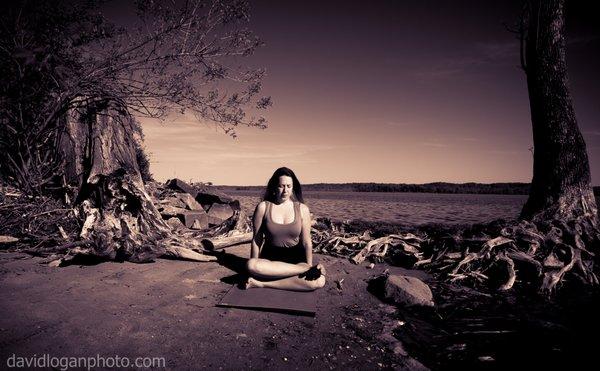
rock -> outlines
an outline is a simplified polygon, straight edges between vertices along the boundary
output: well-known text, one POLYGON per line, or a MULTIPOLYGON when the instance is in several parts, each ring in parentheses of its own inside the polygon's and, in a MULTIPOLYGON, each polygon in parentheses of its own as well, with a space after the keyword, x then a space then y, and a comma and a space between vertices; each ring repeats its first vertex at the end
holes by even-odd
MULTIPOLYGON (((169 206, 181 208, 186 208, 186 204, 179 198, 175 196, 171 196, 159 201, 158 204, 166 206, 169 206)), ((188 194, 186 193, 181 193, 184 194, 188 194)))
POLYGON ((195 196, 196 201, 204 206, 211 205, 215 203, 224 204, 228 204, 234 201, 233 199, 224 193, 217 190, 211 187, 205 186, 198 191, 195 196))
POLYGON ((172 206, 167 205, 158 208, 159 211, 162 216, 167 218, 176 216, 183 215, 187 210, 183 208, 174 207, 172 206))
POLYGON ((199 219, 196 219, 193 223, 190 228, 192 229, 199 230, 205 229, 209 227, 209 223, 208 218, 203 218, 199 219))
MULTIPOLYGON (((186 228, 191 228, 195 221, 199 220, 201 224, 197 224, 196 223, 197 227, 204 226, 196 229, 203 229, 208 227, 208 216, 205 211, 201 208, 198 210, 189 210, 170 206, 166 206, 158 209, 163 217, 164 218, 170 220, 176 217, 181 221, 186 228)), ((172 221, 168 224, 172 227, 177 227, 176 221, 172 221)))
POLYGON ((173 178, 175 179, 168 180, 166 183, 167 187, 176 190, 187 193, 195 197, 197 192, 197 190, 192 186, 181 180, 177 178, 173 178))
POLYGON ((0 238, 0 244, 11 244, 19 241, 19 239, 14 237, 5 235, 1 235, 0 238))
POLYGON ((385 297, 392 300, 397 304, 407 306, 426 306, 433 307, 434 305, 432 293, 428 285, 417 278, 408 276, 396 275, 390 275, 387 279, 385 285, 385 297))
POLYGON ((59 267, 63 260, 61 259, 58 259, 54 260, 48 263, 48 266, 51 267, 59 267))
POLYGON ((222 220, 223 221, 229 219, 232 215, 233 217, 234 212, 231 207, 227 204, 214 203, 210 208, 208 212, 208 215, 222 220))
POLYGON ((217 217, 211 216, 213 215, 208 215, 208 222, 210 226, 214 226, 222 224, 224 221, 224 220, 217 217))
POLYGON ((239 210, 241 209, 239 201, 235 200, 229 196, 213 187, 207 185, 193 186, 179 179, 175 178, 167 181, 166 184, 168 188, 191 195, 194 199, 206 209, 208 209, 213 203, 225 204, 229 204, 233 210, 239 210))
POLYGON ((185 193, 178 193, 176 197, 178 198, 180 202, 182 202, 187 209, 196 211, 203 210, 204 210, 201 204, 198 203, 191 194, 185 193))
POLYGON ((172 217, 165 222, 174 230, 179 230, 185 228, 185 226, 178 217, 172 217))
POLYGON ((191 228, 195 224, 197 230, 199 226, 206 226, 199 229, 203 229, 208 227, 208 215, 203 211, 194 211, 187 210, 182 214, 177 216, 183 218, 183 222, 186 227, 191 228), (194 222, 199 221, 198 224, 194 222))

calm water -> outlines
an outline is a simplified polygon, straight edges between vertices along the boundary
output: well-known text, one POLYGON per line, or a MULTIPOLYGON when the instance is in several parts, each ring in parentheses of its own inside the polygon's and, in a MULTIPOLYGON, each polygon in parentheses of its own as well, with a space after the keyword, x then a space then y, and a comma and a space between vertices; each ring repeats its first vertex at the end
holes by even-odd
MULTIPOLYGON (((381 221, 396 222, 408 225, 415 225, 431 223, 456 224, 486 222, 499 218, 508 219, 516 218, 527 198, 525 195, 485 195, 463 194, 403 193, 357 192, 337 192, 315 191, 304 193, 305 201, 314 215, 318 217, 327 217, 338 220, 360 219, 370 221, 381 221)), ((260 200, 260 193, 255 191, 228 191, 228 194, 240 200, 243 209, 251 216, 255 206, 260 200)))

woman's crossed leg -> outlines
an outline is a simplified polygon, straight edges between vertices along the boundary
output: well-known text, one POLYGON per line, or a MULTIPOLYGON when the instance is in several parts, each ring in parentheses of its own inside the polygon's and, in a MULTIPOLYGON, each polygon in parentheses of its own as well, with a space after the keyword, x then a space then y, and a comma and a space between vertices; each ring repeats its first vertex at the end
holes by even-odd
POLYGON ((314 267, 312 267, 306 263, 299 263, 295 264, 279 261, 272 261, 267 259, 257 258, 250 258, 247 264, 248 271, 251 276, 246 284, 246 288, 263 287, 296 291, 312 291, 321 288, 325 285, 325 269, 323 265, 319 264, 314 267), (310 274, 311 268, 320 274, 317 276, 310 274), (258 279, 265 279, 263 281, 258 279))

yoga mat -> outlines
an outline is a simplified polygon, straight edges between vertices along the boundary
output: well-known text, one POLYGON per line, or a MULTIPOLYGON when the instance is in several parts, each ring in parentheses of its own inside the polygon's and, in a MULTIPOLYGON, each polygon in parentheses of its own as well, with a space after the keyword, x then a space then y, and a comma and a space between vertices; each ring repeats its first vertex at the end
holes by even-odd
POLYGON ((301 292, 264 288, 241 289, 237 285, 233 285, 217 305, 221 307, 227 307, 278 312, 292 314, 310 316, 315 316, 316 310, 316 291, 305 292, 301 292))

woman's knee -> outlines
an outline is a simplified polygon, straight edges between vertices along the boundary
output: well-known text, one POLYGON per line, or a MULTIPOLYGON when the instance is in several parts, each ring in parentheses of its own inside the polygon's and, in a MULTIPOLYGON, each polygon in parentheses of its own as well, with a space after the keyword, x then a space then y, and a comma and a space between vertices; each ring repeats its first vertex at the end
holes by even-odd
POLYGON ((323 275, 322 275, 316 280, 317 282, 317 288, 323 288, 325 285, 326 281, 326 277, 323 275))
POLYGON ((311 290, 316 290, 324 287, 325 285, 326 279, 324 275, 321 275, 320 277, 314 280, 308 281, 306 281, 307 284, 311 290))
POLYGON ((259 259, 257 258, 250 258, 247 262, 246 266, 247 270, 250 274, 254 274, 258 271, 259 259))

